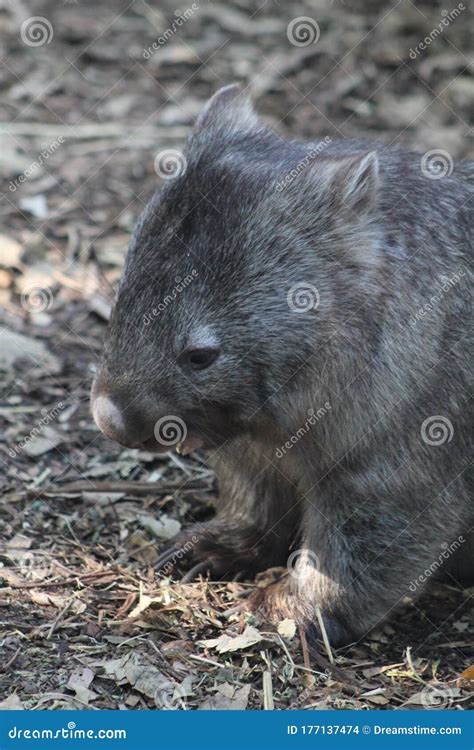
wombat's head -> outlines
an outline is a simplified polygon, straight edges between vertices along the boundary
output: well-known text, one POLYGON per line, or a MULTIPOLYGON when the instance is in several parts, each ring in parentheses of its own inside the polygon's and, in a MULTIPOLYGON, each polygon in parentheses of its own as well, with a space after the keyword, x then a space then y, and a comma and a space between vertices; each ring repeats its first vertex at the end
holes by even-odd
POLYGON ((105 434, 125 445, 166 450, 180 442, 188 449, 201 445, 211 447, 281 417, 277 403, 318 349, 340 319, 348 315, 362 293, 361 279, 370 277, 376 256, 372 216, 374 212, 377 163, 375 154, 362 153, 361 157, 325 154, 330 148, 327 141, 317 145, 289 143, 259 123, 250 103, 236 85, 217 91, 199 118, 182 155, 177 151, 176 171, 156 193, 140 218, 132 239, 104 347, 102 360, 92 388, 92 409, 97 424, 105 434))

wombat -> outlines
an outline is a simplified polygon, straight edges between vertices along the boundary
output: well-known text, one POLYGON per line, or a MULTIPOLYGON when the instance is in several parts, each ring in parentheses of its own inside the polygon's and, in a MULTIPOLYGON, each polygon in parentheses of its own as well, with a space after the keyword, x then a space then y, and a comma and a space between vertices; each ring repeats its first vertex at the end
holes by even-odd
POLYGON ((470 256, 472 252, 474 163, 454 163, 445 151, 418 154, 378 143, 326 139, 318 144, 285 140, 260 122, 246 94, 235 84, 217 92, 200 115, 174 173, 153 196, 135 228, 92 392, 92 411, 103 433, 123 445, 163 451, 178 443, 181 450, 204 449, 219 481, 218 513, 209 523, 192 525, 160 559, 161 566, 181 558, 190 577, 207 570, 214 579, 251 576, 270 567, 287 566, 289 572, 266 587, 257 588, 243 605, 260 617, 277 622, 288 616, 305 629, 311 643, 325 632, 335 647, 360 638, 391 614, 405 595, 417 595, 442 573, 454 584, 472 580, 472 475, 469 471, 470 418, 469 383, 470 256))

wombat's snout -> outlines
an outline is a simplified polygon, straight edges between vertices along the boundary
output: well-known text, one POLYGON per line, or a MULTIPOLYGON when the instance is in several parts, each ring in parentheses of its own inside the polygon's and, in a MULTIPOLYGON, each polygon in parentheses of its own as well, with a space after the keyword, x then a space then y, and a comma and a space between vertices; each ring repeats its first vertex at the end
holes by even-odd
POLYGON ((152 417, 155 410, 151 408, 149 404, 136 406, 135 404, 124 403, 116 394, 111 395, 100 390, 94 382, 91 395, 91 406, 93 418, 101 431, 109 438, 127 447, 143 447, 148 443, 152 443, 155 450, 154 427, 155 421, 152 417))
POLYGON ((126 442, 128 431, 121 411, 108 396, 99 396, 92 402, 92 411, 95 422, 101 431, 108 437, 119 442, 126 442))

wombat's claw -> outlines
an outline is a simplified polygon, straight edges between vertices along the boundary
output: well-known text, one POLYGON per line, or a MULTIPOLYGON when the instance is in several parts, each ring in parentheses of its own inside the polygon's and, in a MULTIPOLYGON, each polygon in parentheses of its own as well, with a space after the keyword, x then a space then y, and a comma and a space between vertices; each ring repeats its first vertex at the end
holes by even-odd
POLYGON ((192 581, 199 576, 199 574, 206 572, 210 572, 212 569, 212 563, 207 561, 202 561, 193 566, 181 579, 180 583, 187 583, 192 581))
POLYGON ((223 612, 223 616, 227 618, 237 615, 253 612, 253 607, 249 605, 248 601, 255 601, 256 596, 256 591, 254 588, 250 588, 240 592, 235 596, 241 601, 223 612))
POLYGON ((163 567, 175 557, 178 548, 170 547, 164 551, 155 563, 154 567, 157 569, 163 567))

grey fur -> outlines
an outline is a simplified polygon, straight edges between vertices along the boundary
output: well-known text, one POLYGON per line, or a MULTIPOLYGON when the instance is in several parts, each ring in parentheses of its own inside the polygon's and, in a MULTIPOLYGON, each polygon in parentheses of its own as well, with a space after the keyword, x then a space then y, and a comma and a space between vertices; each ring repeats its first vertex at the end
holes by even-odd
MULTIPOLYGON (((333 140, 309 159, 315 144, 286 141, 260 124, 239 88, 229 87, 213 97, 186 144, 186 173, 166 182, 149 203, 135 230, 106 340, 102 365, 92 395, 106 392, 118 404, 131 432, 130 444, 151 439, 156 420, 165 414, 182 417, 190 434, 203 438, 220 483, 218 516, 206 526, 190 529, 201 538, 188 555, 189 566, 206 558, 215 575, 229 575, 243 569, 252 574, 271 565, 285 565, 292 550, 296 569, 261 595, 255 608, 274 619, 291 615, 317 637, 315 609, 319 605, 330 639, 336 645, 361 636, 393 611, 412 584, 455 539, 464 538, 460 550, 443 564, 443 573, 465 583, 474 576, 466 567, 472 548, 473 505, 469 453, 471 429, 469 392, 471 366, 469 340, 474 180, 474 163, 458 163, 442 180, 422 169, 422 155, 377 143, 333 140), (222 353, 209 368, 194 373, 178 362, 181 351, 195 344, 200 331, 211 331, 222 353), (193 280, 146 326, 142 320, 194 270, 193 280), (293 309, 291 295, 303 285, 319 299, 304 313, 293 309), (430 420, 438 415, 449 433, 445 441, 425 439, 430 420), (329 404, 307 428, 308 410, 317 410, 329 404), (280 458, 277 449, 288 443, 280 458)), ((417 594, 428 584, 416 585, 417 594)))

